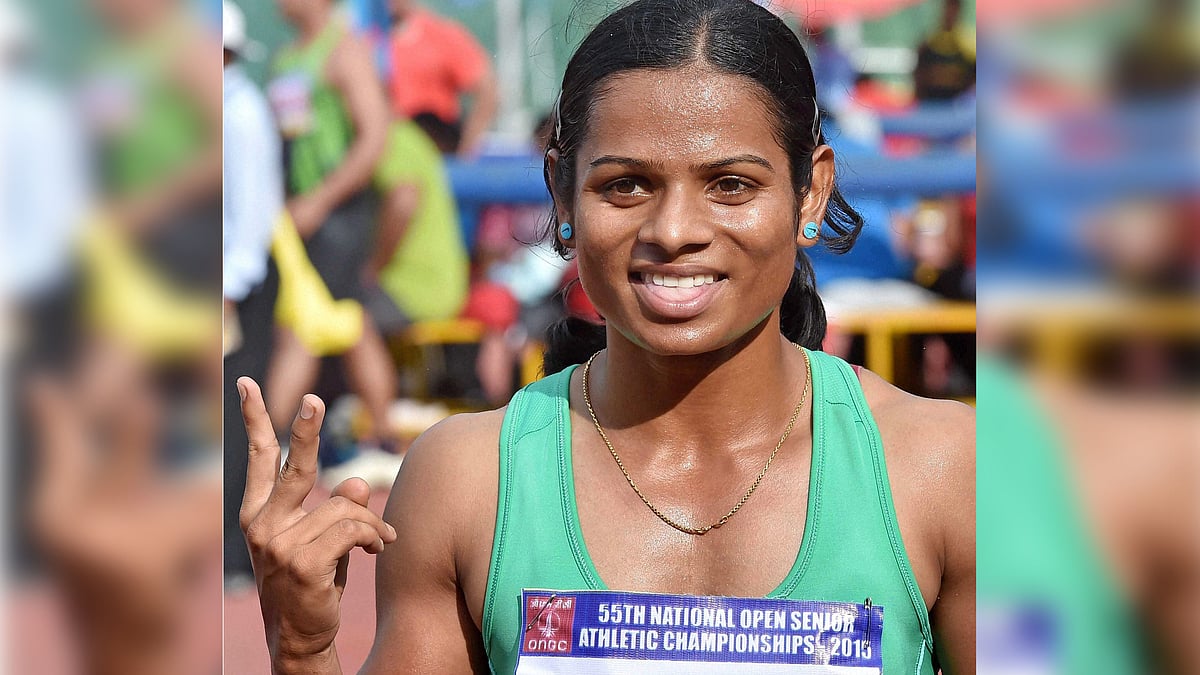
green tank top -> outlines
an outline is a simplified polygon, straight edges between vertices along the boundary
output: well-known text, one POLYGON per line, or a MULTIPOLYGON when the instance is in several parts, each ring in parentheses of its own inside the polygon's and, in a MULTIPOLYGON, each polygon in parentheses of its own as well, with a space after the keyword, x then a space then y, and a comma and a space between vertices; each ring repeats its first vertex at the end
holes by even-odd
POLYGON ((1122 675, 1145 672, 1148 667, 1131 607, 1114 582, 1085 525, 1063 458, 1061 444, 1030 392, 998 360, 980 356, 976 385, 981 413, 978 418, 977 511, 977 582, 980 668, 1021 655, 1040 662, 1027 664, 1065 675, 1122 675))
POLYGON ((305 47, 289 46, 278 54, 273 64, 268 93, 284 143, 288 193, 292 195, 304 194, 312 190, 342 162, 353 140, 353 125, 340 94, 327 79, 326 72, 329 58, 348 30, 335 18, 305 47))
MULTIPOLYGON (((807 518, 798 555, 789 573, 768 597, 862 603, 867 597, 884 608, 883 659, 885 674, 933 675, 932 636, 928 615, 902 542, 894 510, 880 437, 854 371, 843 360, 810 350, 813 386, 813 447, 807 518)), ((576 506, 570 442, 569 387, 572 367, 523 388, 511 400, 501 429, 497 518, 482 621, 482 634, 493 673, 514 673, 521 632, 521 589, 607 590, 586 550, 576 506)))
MULTIPOLYGON (((98 55, 95 61, 98 65, 85 90, 90 107, 101 116, 103 173, 107 188, 113 195, 126 196, 149 191, 198 156, 212 139, 199 106, 171 72, 172 54, 182 40, 189 40, 191 31, 186 17, 178 16, 166 22, 152 34, 128 44, 121 43, 98 55)), ((220 67, 214 58, 212 68, 220 67)))

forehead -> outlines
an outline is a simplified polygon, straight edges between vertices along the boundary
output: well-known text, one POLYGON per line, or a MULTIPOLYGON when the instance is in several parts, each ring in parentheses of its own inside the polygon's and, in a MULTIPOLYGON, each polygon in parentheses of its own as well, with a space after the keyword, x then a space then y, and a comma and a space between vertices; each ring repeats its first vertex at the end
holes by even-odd
POLYGON ((747 77, 718 72, 702 65, 666 70, 634 70, 614 75, 606 83, 591 111, 587 132, 579 154, 584 163, 603 155, 615 155, 669 162, 676 160, 706 160, 734 154, 785 155, 775 135, 777 122, 763 101, 768 93, 759 85, 747 77))

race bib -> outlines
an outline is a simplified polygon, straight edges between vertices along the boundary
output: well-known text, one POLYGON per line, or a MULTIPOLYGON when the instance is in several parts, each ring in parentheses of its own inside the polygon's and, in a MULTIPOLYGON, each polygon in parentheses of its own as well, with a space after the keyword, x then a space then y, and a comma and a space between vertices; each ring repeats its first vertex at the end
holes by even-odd
POLYGON ((113 135, 125 133, 135 129, 142 113, 142 94, 143 84, 135 71, 128 70, 114 70, 93 76, 83 85, 80 98, 86 118, 95 132, 102 135, 113 135))
POLYGON ((1021 604, 999 604, 982 602, 977 611, 977 672, 981 675, 1058 675, 1064 672, 1062 657, 1062 631, 1058 617, 1049 607, 1033 602, 1021 604))
POLYGON ((280 76, 271 81, 268 87, 268 97, 277 121, 281 135, 288 140, 307 134, 313 129, 312 91, 313 87, 311 78, 304 72, 292 72, 280 76))
POLYGON ((575 673, 594 675, 605 673, 696 674, 740 672, 749 675, 786 672, 810 675, 879 675, 882 671, 881 643, 884 617, 883 606, 850 603, 751 598, 711 597, 601 591, 568 591, 524 590, 522 594, 522 635, 516 675, 575 673))

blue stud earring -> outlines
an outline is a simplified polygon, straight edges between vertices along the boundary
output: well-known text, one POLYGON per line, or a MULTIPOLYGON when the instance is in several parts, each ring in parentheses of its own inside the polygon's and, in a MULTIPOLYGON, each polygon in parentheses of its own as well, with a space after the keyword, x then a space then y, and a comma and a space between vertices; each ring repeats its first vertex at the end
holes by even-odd
POLYGON ((817 238, 819 231, 818 225, 814 222, 810 221, 803 226, 803 235, 808 239, 813 239, 817 238))
POLYGON ((573 234, 573 229, 570 223, 565 221, 560 224, 559 228, 559 232, 560 236, 563 240, 568 240, 572 238, 573 234))

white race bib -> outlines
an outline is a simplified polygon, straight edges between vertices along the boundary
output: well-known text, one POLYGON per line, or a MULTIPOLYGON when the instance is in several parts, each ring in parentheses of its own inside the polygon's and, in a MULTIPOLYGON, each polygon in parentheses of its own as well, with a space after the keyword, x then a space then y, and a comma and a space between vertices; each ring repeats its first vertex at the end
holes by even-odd
POLYGON ((595 675, 604 673, 697 674, 738 672, 746 674, 801 673, 807 675, 879 675, 882 671, 881 641, 884 615, 882 606, 850 603, 596 591, 526 590, 522 594, 522 636, 517 665, 517 675, 572 673, 595 675))

